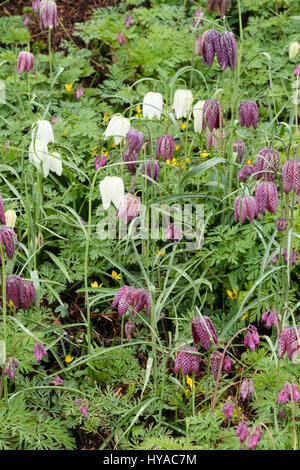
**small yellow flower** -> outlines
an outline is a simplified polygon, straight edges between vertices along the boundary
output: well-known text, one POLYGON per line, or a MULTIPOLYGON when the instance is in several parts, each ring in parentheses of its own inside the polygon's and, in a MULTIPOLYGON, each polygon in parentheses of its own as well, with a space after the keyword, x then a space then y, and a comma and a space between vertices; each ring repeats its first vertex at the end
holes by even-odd
POLYGON ((69 353, 65 358, 65 362, 68 363, 72 362, 74 358, 75 357, 72 357, 69 353))
POLYGON ((184 391, 186 397, 188 397, 191 395, 191 389, 192 391, 194 387, 195 389, 195 385, 199 382, 197 382, 191 378, 191 377, 187 375, 186 378, 186 382, 190 389, 186 389, 185 392, 184 391))
POLYGON ((246 164, 251 165, 252 164, 252 160, 250 159, 249 158, 246 162, 246 164))
POLYGON ((68 92, 71 93, 73 92, 73 85, 72 83, 70 84, 65 84, 65 87, 68 92))
POLYGON ((175 148, 176 151, 180 149, 180 145, 176 145, 175 148))
POLYGON ((113 140, 111 147, 112 148, 116 147, 116 144, 113 140))
POLYGON ((237 292, 235 287, 233 290, 234 291, 228 290, 227 289, 227 294, 229 298, 233 300, 234 299, 237 297, 237 292))
POLYGON ((95 282, 91 283, 91 287, 96 288, 101 288, 103 284, 102 282, 99 286, 97 281, 93 281, 95 282))
POLYGON ((109 119, 109 113, 107 112, 106 111, 103 117, 103 120, 106 121, 109 119))
POLYGON ((186 123, 181 123, 180 128, 182 129, 180 130, 185 130, 186 126, 186 123))
POLYGON ((8 304, 10 308, 14 307, 14 304, 10 298, 9 304, 8 304))
POLYGON ((155 255, 158 256, 160 255, 163 256, 166 254, 166 250, 165 249, 161 251, 159 251, 159 250, 155 252, 155 255))
POLYGON ((92 150, 92 154, 93 154, 97 153, 98 147, 99 146, 95 146, 92 150))
POLYGON ((242 320, 246 320, 248 317, 249 316, 248 311, 246 311, 243 316, 242 319, 242 320))
POLYGON ((211 154, 208 152, 200 152, 201 157, 204 158, 205 158, 211 154))
POLYGON ((115 271, 113 270, 111 274, 113 278, 118 279, 116 280, 120 280, 121 276, 120 272, 119 274, 115 271))
POLYGON ((65 130, 63 131, 63 135, 67 135, 67 132, 69 131, 65 130))

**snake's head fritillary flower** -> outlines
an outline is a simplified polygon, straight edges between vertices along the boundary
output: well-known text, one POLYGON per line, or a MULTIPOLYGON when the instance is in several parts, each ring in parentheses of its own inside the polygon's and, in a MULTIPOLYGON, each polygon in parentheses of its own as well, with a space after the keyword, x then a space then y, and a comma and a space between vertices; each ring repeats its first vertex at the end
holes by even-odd
POLYGON ((259 179, 263 177, 267 181, 274 181, 277 172, 279 168, 279 155, 278 151, 269 146, 259 149, 257 160, 255 166, 256 178, 259 179))
POLYGON ((4 226, 5 224, 6 226, 6 220, 4 204, 1 194, 0 197, 0 220, 4 226))
POLYGON ((282 390, 280 390, 278 402, 284 404, 285 404, 289 401, 291 401, 291 397, 295 403, 298 403, 300 399, 298 387, 298 385, 296 385, 292 384, 287 381, 286 381, 282 390))
POLYGON ((218 344, 218 339, 216 333, 215 328, 212 322, 208 316, 203 316, 203 320, 199 317, 194 317, 191 324, 192 330, 192 334, 194 342, 194 346, 200 343, 204 349, 209 350, 211 338, 215 344, 218 344))
POLYGON ((177 353, 174 370, 176 374, 181 370, 183 375, 185 376, 192 372, 196 375, 199 373, 199 365, 200 357, 196 347, 181 346, 177 353))
POLYGON ((252 197, 248 196, 244 196, 242 197, 238 196, 235 200, 235 219, 236 223, 239 219, 243 224, 247 216, 251 221, 253 221, 256 214, 256 208, 255 199, 252 197))
POLYGON ((118 210, 124 198, 124 185, 122 179, 119 177, 114 177, 106 176, 100 183, 100 191, 102 199, 103 205, 104 210, 107 210, 112 202, 118 210))
POLYGON ((251 450, 255 450, 263 434, 263 432, 261 428, 260 427, 256 427, 254 431, 248 438, 248 449, 251 450))
POLYGON ((251 351, 253 351, 257 348, 259 347, 259 335, 257 329, 254 325, 249 325, 248 330, 245 336, 244 341, 245 346, 250 348, 251 351))
POLYGON ((207 125, 211 132, 215 129, 218 129, 223 127, 223 110, 222 106, 219 101, 220 100, 214 99, 216 100, 209 99, 205 101, 205 103, 203 107, 203 119, 202 130, 204 130, 207 125))
POLYGON ((124 197, 121 203, 117 212, 117 220, 118 220, 123 217, 124 223, 126 224, 132 219, 138 216, 141 210, 141 199, 129 193, 124 196, 124 197))
POLYGON ((217 379, 218 373, 222 357, 222 353, 218 351, 215 351, 211 354, 210 359, 210 363, 211 371, 213 375, 215 382, 217 379))
POLYGON ((175 91, 172 109, 175 111, 176 119, 186 118, 189 111, 191 107, 193 100, 193 95, 191 91, 186 89, 180 89, 175 91))
POLYGON ((194 130, 196 133, 200 133, 202 132, 203 122, 203 109, 205 104, 205 100, 200 100, 193 106, 194 126, 194 130))
POLYGON ((232 69, 236 69, 237 57, 237 41, 234 34, 225 30, 220 37, 219 46, 217 56, 219 64, 223 72, 228 66, 232 69))
POLYGON ((297 196, 300 196, 300 160, 292 160, 292 159, 285 162, 282 167, 283 189, 283 190, 287 195, 293 188, 295 191, 297 196))
POLYGON ((249 435, 248 426, 247 422, 243 419, 239 422, 238 428, 237 426, 236 436, 239 437, 241 443, 243 443, 249 435))
POLYGON ((257 213, 265 214, 266 209, 271 213, 276 213, 277 208, 278 204, 278 193, 276 184, 273 182, 261 182, 256 185, 255 190, 255 201, 257 213))
POLYGON ((127 145, 129 146, 125 150, 123 154, 123 161, 126 162, 126 166, 133 176, 136 174, 138 155, 142 148, 145 138, 144 134, 133 127, 131 127, 126 135, 127 145))
POLYGON ((126 118, 121 115, 117 114, 115 114, 110 120, 104 134, 104 137, 114 137, 114 141, 116 145, 118 145, 124 142, 128 132, 129 132, 130 128, 130 123, 129 119, 126 118))
POLYGON ((137 302, 132 311, 132 315, 134 316, 141 311, 145 306, 146 308, 146 315, 148 316, 151 303, 151 300, 149 291, 145 289, 138 288, 136 291, 138 298, 137 302))
MULTIPOLYGON (((294 265, 295 265, 298 252, 291 250, 290 253, 290 260, 289 264, 293 266, 294 265)), ((288 264, 288 250, 286 249, 285 248, 283 253, 285 264, 288 264)))
POLYGON ((31 281, 26 281, 26 283, 23 279, 22 289, 22 293, 21 304, 24 310, 26 310, 29 308, 31 300, 36 307, 37 300, 36 293, 33 282, 31 281))
POLYGON ((175 149, 175 145, 174 138, 171 136, 166 134, 162 134, 164 135, 158 137, 155 144, 156 152, 156 157, 158 160, 161 156, 163 160, 165 163, 168 159, 171 160, 173 159, 175 149))
POLYGON ((243 401, 251 397, 252 393, 254 393, 254 385, 252 379, 244 379, 242 382, 240 390, 240 393, 243 401))
POLYGON ((210 151, 211 145, 217 152, 219 149, 219 147, 221 143, 221 147, 224 151, 224 145, 225 145, 224 141, 225 137, 225 133, 224 129, 218 129, 212 132, 207 128, 206 131, 206 149, 210 151))
POLYGON ((46 120, 38 120, 37 122, 33 124, 32 129, 32 142, 34 145, 35 141, 41 141, 45 144, 47 145, 50 143, 54 143, 54 136, 52 126, 50 122, 46 120))
POLYGON ((201 38, 201 44, 200 46, 201 54, 206 65, 211 66, 214 60, 215 54, 219 57, 220 55, 220 35, 215 29, 211 29, 204 32, 201 38))
POLYGON ((42 0, 41 6, 40 9, 40 24, 41 28, 48 29, 52 29, 52 28, 57 26, 58 24, 57 7, 56 3, 52 0, 42 0))
POLYGON ((244 142, 242 141, 235 141, 233 145, 233 149, 238 155, 238 163, 241 163, 244 155, 246 151, 246 146, 244 142))
POLYGON ((19 365, 19 361, 16 358, 10 357, 5 367, 4 371, 4 375, 7 375, 11 378, 9 379, 14 379, 16 369, 17 369, 19 365))
POLYGON ((37 362, 40 363, 42 359, 43 356, 48 356, 48 355, 43 346, 40 342, 36 342, 34 345, 34 352, 37 362))
POLYGON ((284 231, 286 229, 287 225, 287 221, 284 217, 280 217, 282 218, 277 219, 275 225, 276 225, 276 229, 279 231, 284 231))
POLYGON ((161 93, 155 92, 147 92, 143 100, 143 109, 142 107, 143 118, 149 119, 151 120, 155 117, 158 119, 160 119, 162 111, 163 105, 163 97, 161 93))
MULTIPOLYGON (((299 343, 295 329, 287 325, 281 332, 279 336, 278 343, 278 359, 281 359, 286 351, 290 361, 293 361, 296 356, 300 354, 300 347, 299 343)), ((297 327, 298 335, 300 335, 300 327, 297 327)))
POLYGON ((230 421, 232 419, 234 410, 235 409, 235 405, 232 401, 230 397, 229 397, 221 409, 224 414, 225 418, 226 421, 230 421))
MULTIPOLYGON (((150 159, 146 161, 146 163, 143 162, 142 167, 142 172, 143 174, 147 174, 147 176, 157 182, 159 180, 158 179, 160 168, 159 164, 157 160, 150 160, 150 159)), ((147 179, 147 185, 151 183, 150 180, 147 179)))
POLYGON ((16 69, 17 72, 21 73, 25 71, 27 73, 34 70, 34 57, 32 53, 25 51, 21 51, 18 56, 18 59, 16 69))
POLYGON ((223 367, 225 372, 230 372, 232 365, 233 362, 231 358, 229 357, 231 356, 226 355, 225 360, 224 358, 224 363, 223 367))
POLYGON ((256 171, 254 166, 246 163, 247 164, 243 166, 239 172, 238 177, 240 182, 242 180, 245 181, 246 181, 248 177, 256 171))
POLYGON ((239 109, 239 113, 240 123, 241 127, 247 126, 245 127, 250 128, 251 124, 255 130, 257 128, 258 118, 258 107, 255 101, 244 101, 240 104, 239 109))
MULTIPOLYGON (((0 226, 0 242, 2 247, 2 251, 4 248, 9 259, 12 259, 14 255, 14 248, 15 250, 14 241, 15 241, 21 252, 23 250, 22 249, 18 241, 16 234, 13 229, 10 228, 4 225, 0 226)), ((0 259, 0 265, 2 262, 0 257, 0 259)))

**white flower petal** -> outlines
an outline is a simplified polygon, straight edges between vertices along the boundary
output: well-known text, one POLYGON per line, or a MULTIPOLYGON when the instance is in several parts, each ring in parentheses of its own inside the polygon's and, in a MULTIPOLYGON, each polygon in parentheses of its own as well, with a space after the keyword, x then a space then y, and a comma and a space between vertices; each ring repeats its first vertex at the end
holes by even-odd
POLYGON ((148 92, 145 96, 143 100, 143 117, 145 118, 152 119, 156 116, 159 120, 160 119, 163 105, 163 98, 161 94, 157 92, 148 92))

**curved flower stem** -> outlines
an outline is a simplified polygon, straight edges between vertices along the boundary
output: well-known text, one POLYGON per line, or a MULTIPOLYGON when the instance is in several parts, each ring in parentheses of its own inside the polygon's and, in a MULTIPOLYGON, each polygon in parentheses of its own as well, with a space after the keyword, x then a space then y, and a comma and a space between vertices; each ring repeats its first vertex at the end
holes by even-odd
POLYGON ((289 384, 290 393, 291 399, 291 403, 292 421, 292 427, 293 445, 293 450, 297 450, 297 440, 296 435, 295 420, 294 401, 291 384, 289 384))
POLYGON ((115 444, 107 428, 98 411, 94 406, 89 399, 86 398, 82 399, 89 403, 96 413, 107 435, 113 447, 113 449, 116 448, 117 450, 117 444, 115 444))
POLYGON ((259 422, 261 423, 258 423, 259 426, 263 426, 266 430, 269 436, 274 450, 277 450, 274 439, 271 433, 269 428, 263 423, 259 422))
POLYGON ((248 327, 244 327, 235 334, 229 341, 223 351, 221 359, 218 370, 215 387, 214 396, 212 401, 211 414, 213 414, 215 410, 215 407, 217 394, 220 378, 224 360, 226 352, 227 352, 228 348, 235 338, 242 332, 248 330, 248 327))

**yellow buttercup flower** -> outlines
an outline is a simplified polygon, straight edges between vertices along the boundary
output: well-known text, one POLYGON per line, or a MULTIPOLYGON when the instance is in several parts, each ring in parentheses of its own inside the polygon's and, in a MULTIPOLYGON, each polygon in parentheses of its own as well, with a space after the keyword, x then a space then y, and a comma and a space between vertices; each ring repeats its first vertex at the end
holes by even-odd
POLYGON ((185 392, 184 391, 186 397, 188 397, 191 395, 191 389, 192 391, 194 387, 195 389, 195 385, 199 382, 197 382, 191 378, 191 377, 187 375, 186 378, 186 382, 190 389, 186 389, 185 392))
POLYGON ((109 113, 107 112, 106 111, 103 117, 103 120, 106 121, 109 119, 109 113))
POLYGON ((99 286, 97 281, 93 281, 95 282, 91 283, 91 287, 96 288, 101 288, 103 284, 102 282, 99 286))
POLYGON ((246 164, 251 165, 252 164, 252 160, 250 159, 249 158, 246 162, 246 164))
POLYGON ((159 255, 164 256, 166 254, 166 250, 165 249, 161 251, 159 251, 159 250, 155 252, 155 255, 158 256, 159 255))
POLYGON ((249 316, 248 311, 246 311, 243 316, 242 319, 242 320, 246 320, 248 317, 249 316))
POLYGON ((176 151, 180 149, 180 145, 176 145, 175 148, 176 151))
POLYGON ((233 290, 234 291, 228 290, 227 289, 227 294, 229 298, 233 300, 234 299, 237 297, 237 292, 235 287, 233 290))
POLYGON ((202 158, 205 158, 211 154, 208 152, 202 152, 201 150, 200 154, 202 158))
POLYGON ((182 129, 180 130, 185 130, 186 126, 186 123, 181 123, 180 128, 182 129))
POLYGON ((142 109, 140 105, 137 105, 136 108, 136 110, 138 114, 135 115, 135 118, 140 119, 142 116, 142 109))
POLYGON ((14 304, 10 298, 9 304, 8 304, 10 308, 14 307, 14 304))
POLYGON ((116 280, 120 280, 121 276, 120 272, 119 274, 115 271, 113 270, 111 274, 113 278, 118 279, 116 280))
POLYGON ((113 140, 111 147, 112 148, 116 147, 116 144, 113 140))
POLYGON ((63 135, 67 135, 67 132, 69 131, 65 130, 63 131, 63 135))
POLYGON ((72 362, 74 358, 75 357, 72 357, 69 353, 65 358, 65 362, 68 363, 72 362))
POLYGON ((72 83, 70 84, 65 84, 65 87, 68 92, 72 93, 73 91, 73 85, 72 83))

